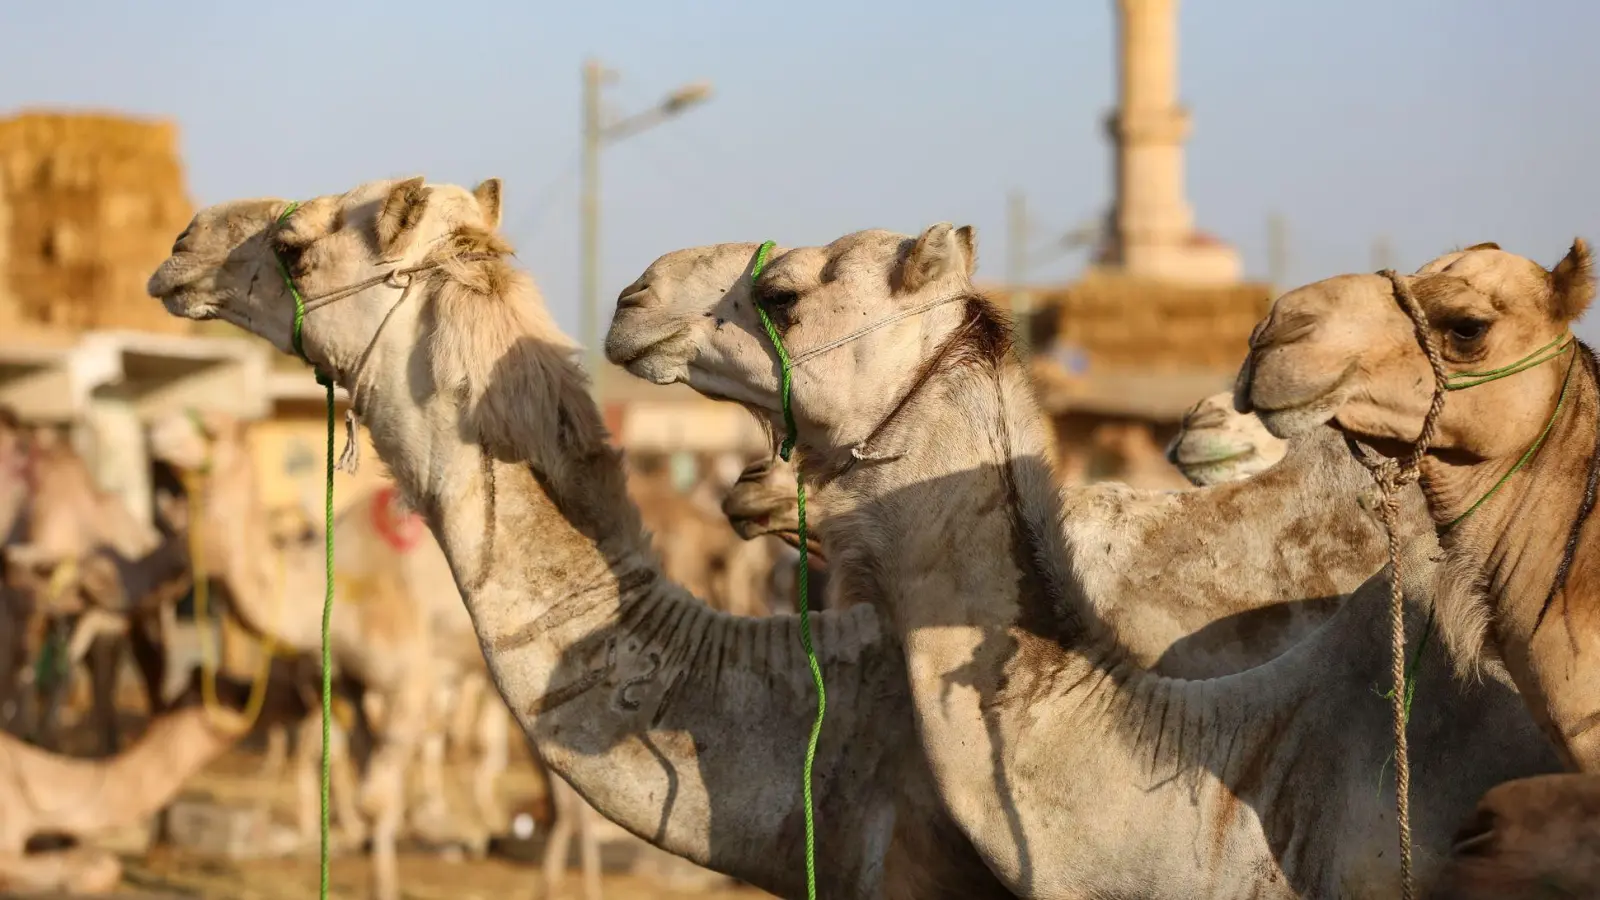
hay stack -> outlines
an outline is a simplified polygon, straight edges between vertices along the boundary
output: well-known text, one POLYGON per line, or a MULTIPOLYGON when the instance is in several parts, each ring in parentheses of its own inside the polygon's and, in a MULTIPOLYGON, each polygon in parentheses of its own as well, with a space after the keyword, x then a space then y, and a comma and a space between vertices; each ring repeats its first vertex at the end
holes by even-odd
POLYGON ((106 114, 27 112, 0 121, 0 181, 4 182, 0 206, 10 206, 10 232, 0 253, 0 275, 19 320, 71 331, 98 328, 122 328, 186 334, 190 323, 169 316, 145 292, 145 283, 194 212, 185 191, 175 123, 137 120, 106 114))
MULTIPOLYGON (((1136 278, 1105 271, 1092 271, 1079 282, 1065 287, 1033 292, 1035 313, 1029 327, 1031 345, 1043 352, 1054 345, 1075 347, 1086 357, 1090 370, 1185 371, 1236 368, 1245 356, 1250 331, 1268 311, 1273 295, 1269 285, 1252 283, 1218 286, 1185 285, 1136 278)), ((1005 293, 995 290, 996 299, 1004 303, 1005 293)))
POLYGON ((4 168, 0 166, 0 328, 14 324, 17 318, 16 302, 10 290, 9 265, 11 245, 10 230, 10 208, 4 168))

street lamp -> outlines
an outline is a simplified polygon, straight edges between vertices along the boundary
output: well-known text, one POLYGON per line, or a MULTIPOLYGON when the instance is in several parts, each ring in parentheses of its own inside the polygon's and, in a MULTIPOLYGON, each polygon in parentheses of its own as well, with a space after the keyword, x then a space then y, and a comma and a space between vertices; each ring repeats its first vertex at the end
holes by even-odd
POLYGON ((599 329, 599 283, 600 279, 599 244, 599 160, 602 147, 650 128, 709 98, 712 86, 706 81, 695 82, 676 89, 654 108, 611 122, 603 121, 602 91, 605 84, 615 80, 616 72, 604 68, 597 60, 589 59, 583 66, 583 122, 581 226, 581 330, 587 364, 594 386, 598 390, 603 362, 599 329))

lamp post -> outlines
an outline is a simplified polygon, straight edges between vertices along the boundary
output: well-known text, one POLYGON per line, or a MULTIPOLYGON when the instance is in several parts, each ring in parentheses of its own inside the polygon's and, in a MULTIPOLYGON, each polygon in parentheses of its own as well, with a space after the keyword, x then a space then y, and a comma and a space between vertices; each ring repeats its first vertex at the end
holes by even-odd
POLYGON ((696 82, 676 89, 654 108, 615 121, 605 122, 602 106, 603 86, 616 78, 616 71, 605 69, 598 60, 588 59, 583 67, 583 100, 581 188, 581 329, 587 367, 598 391, 603 362, 599 332, 599 296, 600 152, 603 146, 636 134, 664 121, 709 98, 712 89, 708 82, 696 82))

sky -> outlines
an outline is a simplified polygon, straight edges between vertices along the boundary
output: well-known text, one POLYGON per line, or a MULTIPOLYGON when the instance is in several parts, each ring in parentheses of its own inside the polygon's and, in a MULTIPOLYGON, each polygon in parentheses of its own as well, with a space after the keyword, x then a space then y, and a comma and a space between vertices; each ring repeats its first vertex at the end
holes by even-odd
MULTIPOLYGON (((803 4, 740 2, 467 2, 230 2, 74 0, 46 4, 11 0, 0 13, 0 115, 35 106, 110 109, 178 120, 192 199, 199 205, 251 196, 304 197, 340 191, 370 179, 416 175, 470 185, 490 175, 505 179, 505 227, 564 329, 578 327, 578 171, 581 65, 592 54, 620 73, 606 100, 618 116, 649 108, 682 83, 710 80, 713 99, 661 125, 607 147, 603 155, 601 323, 608 322, 616 294, 664 251, 723 240, 818 244, 863 227, 915 232, 940 220, 977 226, 981 280, 1004 276, 1007 192, 1024 191, 1040 242, 1101 216, 1110 198, 1110 150, 1102 125, 1115 91, 1112 0, 971 3, 948 0, 816 0, 803 4)), ((1194 119, 1185 177, 1198 226, 1239 246, 1249 276, 1266 277, 1269 216, 1287 222, 1289 285, 1376 267, 1374 241, 1388 239, 1394 266, 1405 271, 1450 248, 1489 240, 1553 266, 1577 234, 1600 240, 1600 4, 1589 0, 1337 0, 1186 0, 1180 4, 1180 92, 1194 119)), ((1039 281, 1065 280, 1084 265, 1081 252, 1034 270, 1039 281)), ((1600 338, 1599 315, 1579 327, 1590 340, 1600 338)))

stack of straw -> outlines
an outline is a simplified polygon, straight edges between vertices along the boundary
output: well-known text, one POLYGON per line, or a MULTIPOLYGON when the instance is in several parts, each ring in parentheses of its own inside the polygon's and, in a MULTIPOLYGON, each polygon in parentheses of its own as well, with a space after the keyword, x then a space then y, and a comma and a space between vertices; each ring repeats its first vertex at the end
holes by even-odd
POLYGON ((27 112, 0 121, 0 208, 8 207, 9 229, 0 230, 0 303, 9 307, 11 320, 69 331, 120 328, 187 334, 190 323, 167 315, 145 292, 145 283, 193 214, 177 150, 177 127, 171 122, 138 120, 106 114, 27 112))
MULTIPOLYGON (((1085 356, 1091 370, 1185 371, 1236 368, 1246 354, 1249 335, 1257 322, 1267 314, 1273 295, 1269 285, 1252 283, 1217 286, 1179 284, 1136 278, 1101 270, 1093 270, 1080 281, 1063 288, 1032 291, 1034 313, 1029 328, 1031 346, 1043 350, 1054 345, 1069 345, 1085 356)), ((996 290, 994 299, 1005 307, 1006 295, 996 290)))

